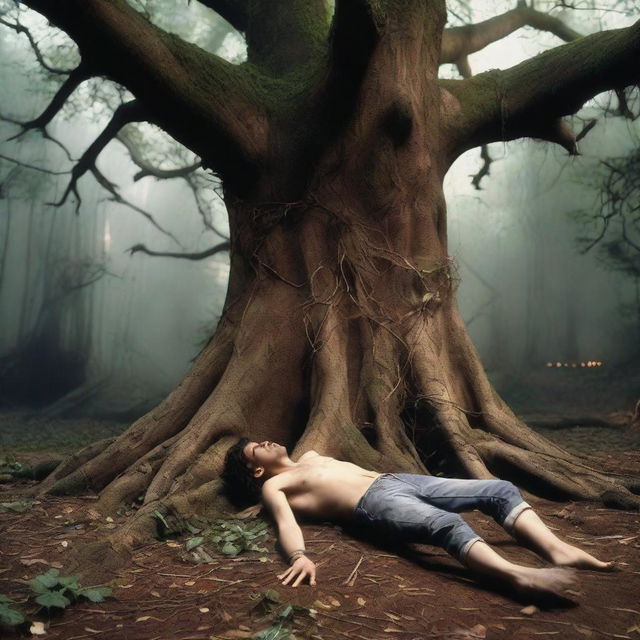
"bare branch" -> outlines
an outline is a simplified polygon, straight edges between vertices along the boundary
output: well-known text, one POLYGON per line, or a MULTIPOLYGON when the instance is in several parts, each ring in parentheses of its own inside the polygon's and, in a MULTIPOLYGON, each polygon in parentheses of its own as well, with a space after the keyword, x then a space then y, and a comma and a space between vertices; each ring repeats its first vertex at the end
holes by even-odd
POLYGON ((35 170, 53 175, 63 175, 69 173, 68 171, 55 171, 22 162, 16 159, 10 157, 0 153, 0 159, 2 159, 13 163, 19 166, 35 170))
POLYGON ((158 179, 164 179, 183 178, 187 183, 193 194, 199 212, 202 218, 204 226, 211 230, 222 238, 228 239, 226 235, 222 234, 211 222, 211 213, 203 202, 199 192, 199 186, 195 183, 194 173, 203 166, 201 161, 193 164, 175 169, 162 169, 153 165, 147 161, 136 145, 123 131, 118 133, 117 138, 126 148, 132 160, 141 170, 134 175, 134 182, 147 176, 152 176, 158 179))
POLYGON ((81 62, 69 75, 54 96, 50 103, 45 109, 42 114, 33 120, 24 123, 14 122, 21 126, 22 130, 17 134, 7 139, 8 141, 18 138, 31 129, 39 129, 44 132, 46 126, 62 108, 67 99, 80 84, 92 76, 88 66, 81 62))
POLYGON ((480 185, 482 178, 490 174, 490 169, 493 159, 489 152, 488 145, 481 145, 481 153, 480 155, 483 163, 480 169, 472 178, 472 184, 477 191, 481 189, 480 185))
POLYGON ((143 244, 136 244, 127 250, 132 254, 138 252, 142 252, 152 256, 157 256, 177 258, 181 258, 195 261, 204 259, 217 253, 230 250, 230 242, 223 242, 208 249, 201 252, 190 253, 160 252, 150 250, 143 244))
POLYGON ((205 164, 224 177, 226 186, 232 192, 246 192, 253 188, 258 177, 257 158, 264 154, 267 142, 261 93, 253 77, 244 67, 232 64, 154 25, 125 0, 67 0, 60 2, 45 0, 23 0, 24 4, 38 12, 67 33, 78 45, 83 59, 99 74, 114 80, 132 92, 146 107, 148 120, 157 124, 173 137, 202 158, 205 164))
POLYGON ((444 99, 448 102, 445 119, 445 126, 449 132, 452 156, 452 160, 467 149, 498 140, 509 140, 529 136, 540 138, 561 144, 571 152, 575 152, 575 137, 559 118, 576 112, 586 100, 606 90, 620 88, 640 82, 640 69, 636 63, 640 53, 640 21, 629 27, 596 33, 553 49, 504 71, 494 70, 463 80, 440 80, 444 99))
POLYGON ((582 35, 569 27, 560 19, 527 6, 523 0, 519 0, 515 9, 480 23, 446 29, 443 34, 440 63, 454 63, 459 64, 459 60, 484 48, 494 42, 525 26, 529 26, 538 30, 550 32, 566 42, 574 41, 582 35))
POLYGON ((36 58, 42 67, 53 74, 63 74, 65 75, 73 72, 73 70, 68 70, 54 67, 47 63, 34 38, 29 29, 17 21, 14 23, 9 22, 2 17, 0 17, 0 24, 12 29, 18 33, 23 33, 28 38, 29 43, 35 54, 36 58))
POLYGON ((72 170, 72 178, 61 198, 57 203, 47 203, 57 207, 62 205, 72 190, 77 199, 76 210, 77 215, 82 200, 77 190, 77 182, 88 170, 92 171, 100 183, 110 190, 113 185, 104 179, 95 166, 95 162, 99 154, 125 124, 131 122, 144 120, 146 115, 137 99, 119 106, 108 125, 84 153, 72 170))

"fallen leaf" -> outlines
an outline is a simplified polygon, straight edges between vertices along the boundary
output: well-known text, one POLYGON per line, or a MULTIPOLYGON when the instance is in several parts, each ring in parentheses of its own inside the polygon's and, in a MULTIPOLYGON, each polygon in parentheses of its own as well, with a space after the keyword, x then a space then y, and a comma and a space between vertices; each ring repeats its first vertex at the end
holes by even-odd
POLYGON ((388 612, 384 612, 385 614, 386 615, 393 620, 396 621, 401 619, 400 616, 395 615, 388 612))
POLYGON ((331 596, 328 598, 332 605, 338 607, 336 606, 341 606, 341 603, 335 598, 331 596))
POLYGON ((315 600, 313 603, 314 605, 323 609, 331 609, 331 606, 327 604, 326 604, 319 600, 315 600))
POLYGON ((167 546, 177 548, 182 546, 178 543, 171 541, 173 542, 167 542, 167 546))
POLYGON ((536 613, 540 611, 539 610, 535 605, 529 605, 520 610, 520 614, 521 613, 525 615, 531 616, 536 613))
POLYGON ((50 565, 49 564, 46 560, 38 558, 36 559, 28 559, 24 558, 26 559, 20 559, 20 563, 26 566, 30 566, 34 564, 41 563, 46 565, 50 565))
POLYGON ((135 622, 141 622, 149 620, 152 617, 150 616, 143 616, 136 619, 135 622))
POLYGON ((85 627, 84 630, 93 633, 102 633, 101 631, 97 630, 87 627, 85 627))
POLYGON ((30 633, 33 635, 45 635, 46 633, 44 625, 44 622, 34 621, 30 627, 30 633))
POLYGON ((69 544, 68 541, 64 540, 59 543, 64 547, 66 548, 68 545, 69 544))
POLYGON ((155 591, 150 591, 151 595, 157 598, 160 598, 161 596, 159 592, 155 591))
POLYGON ((131 588, 133 585, 133 583, 125 585, 118 586, 120 587, 117 588, 126 589, 131 588))
POLYGON ((364 606, 364 605, 366 602, 366 600, 364 598, 360 597, 358 597, 357 601, 359 605, 364 606))
POLYGON ((50 565, 52 567, 60 569, 63 568, 63 564, 58 562, 51 562, 50 565))
POLYGON ((187 581, 183 584, 186 586, 191 586, 195 585, 195 581, 191 580, 189 581, 187 581))
POLYGON ((202 607, 198 610, 202 613, 207 613, 209 612, 209 608, 205 607, 202 607))
POLYGON ((388 627, 384 629, 384 632, 389 633, 394 633, 392 632, 399 633, 405 633, 403 630, 394 628, 392 627, 388 627))

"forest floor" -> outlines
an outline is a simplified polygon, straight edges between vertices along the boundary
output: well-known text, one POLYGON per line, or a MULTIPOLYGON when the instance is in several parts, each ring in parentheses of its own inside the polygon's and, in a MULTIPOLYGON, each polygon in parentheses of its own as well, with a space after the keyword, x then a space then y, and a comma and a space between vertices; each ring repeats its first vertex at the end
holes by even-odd
MULTIPOLYGON (((505 588, 477 581, 443 550, 426 545, 374 544, 333 523, 301 522, 307 550, 317 566, 317 585, 283 586, 276 576, 287 568, 276 548, 276 527, 259 512, 234 522, 246 540, 256 542, 261 549, 227 555, 203 532, 155 540, 135 551, 130 562, 111 583, 114 592, 103 602, 96 603, 83 599, 54 615, 36 603, 28 581, 53 567, 66 576, 65 557, 74 546, 100 537, 126 520, 126 513, 101 520, 87 520, 82 514, 96 496, 46 497, 23 512, 0 511, 0 594, 11 598, 29 621, 42 621, 45 638, 71 640, 215 640, 225 638, 256 638, 278 640, 291 638, 342 639, 527 639, 550 636, 565 639, 640 638, 640 513, 607 509, 592 503, 552 502, 524 494, 555 534, 605 560, 615 560, 621 570, 614 573, 580 572, 569 603, 544 607, 516 597, 505 588), (188 551, 187 540, 204 536, 202 544, 188 551), (254 525, 265 526, 265 534, 251 538, 254 525)), ((509 404, 526 420, 547 425, 539 430, 578 455, 589 455, 600 470, 640 474, 640 432, 625 429, 640 388, 638 372, 626 372, 622 378, 605 371, 579 372, 553 370, 530 375, 509 386, 496 385, 509 404), (609 426, 549 426, 556 420, 582 417, 599 419, 609 426)), ((44 421, 18 412, 0 414, 0 458, 9 454, 29 465, 73 450, 92 440, 121 432, 127 425, 114 422, 60 419, 44 421)), ((519 546, 488 517, 476 512, 464 516, 476 531, 509 560, 531 566, 548 566, 537 555, 519 546)), ((27 622, 20 635, 0 626, 0 638, 32 637, 27 622)), ((3 486, 6 490, 30 483, 24 480, 3 486)))

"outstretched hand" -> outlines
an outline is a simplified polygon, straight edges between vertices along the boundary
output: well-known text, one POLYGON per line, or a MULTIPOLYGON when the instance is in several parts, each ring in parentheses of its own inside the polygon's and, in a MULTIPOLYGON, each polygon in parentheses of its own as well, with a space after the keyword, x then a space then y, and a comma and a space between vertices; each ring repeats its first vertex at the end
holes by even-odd
POLYGON ((310 580, 310 585, 313 586, 316 584, 316 564, 306 556, 303 555, 298 557, 290 567, 284 572, 277 576, 278 580, 285 578, 281 584, 285 585, 293 578, 297 576, 297 578, 291 586, 296 587, 303 581, 306 576, 309 576, 310 580))

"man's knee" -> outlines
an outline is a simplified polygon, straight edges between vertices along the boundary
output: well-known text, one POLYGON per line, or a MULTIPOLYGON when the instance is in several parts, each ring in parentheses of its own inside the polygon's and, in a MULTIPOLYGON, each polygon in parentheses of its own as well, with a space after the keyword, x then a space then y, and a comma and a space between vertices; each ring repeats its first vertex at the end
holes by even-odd
POLYGON ((494 480, 497 484, 497 491, 498 495, 503 496, 507 498, 517 498, 522 499, 522 496, 518 488, 512 482, 505 480, 494 480))
POLYGON ((467 523, 459 514, 450 512, 443 512, 432 518, 429 523, 430 543, 442 547, 450 554, 458 557, 463 549, 467 546, 470 540, 479 538, 467 523))
POLYGON ((504 526, 505 522, 516 507, 524 502, 522 495, 519 490, 512 482, 506 480, 497 479, 488 481, 489 485, 486 495, 489 498, 480 508, 483 512, 495 519, 498 523, 504 526))

